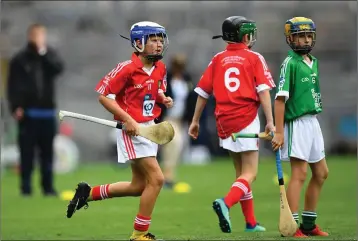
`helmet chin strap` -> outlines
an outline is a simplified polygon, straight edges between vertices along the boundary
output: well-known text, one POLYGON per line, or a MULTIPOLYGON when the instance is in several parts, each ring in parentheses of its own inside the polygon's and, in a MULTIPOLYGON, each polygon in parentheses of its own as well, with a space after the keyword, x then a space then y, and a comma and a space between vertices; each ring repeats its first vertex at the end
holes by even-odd
POLYGON ((313 47, 313 46, 306 45, 301 47, 298 46, 293 43, 291 43, 290 46, 294 52, 295 52, 301 55, 305 55, 310 53, 312 51, 313 47))
POLYGON ((160 60, 164 57, 161 55, 145 55, 144 57, 148 60, 155 62, 160 60))
POLYGON ((311 52, 312 48, 302 48, 304 49, 300 49, 294 50, 295 52, 302 55, 309 54, 311 52))
POLYGON ((142 53, 144 58, 150 61, 151 61, 155 62, 160 60, 164 57, 163 56, 162 54, 150 54, 146 53, 148 54, 143 54, 144 50, 143 48, 143 52, 140 53, 142 53))

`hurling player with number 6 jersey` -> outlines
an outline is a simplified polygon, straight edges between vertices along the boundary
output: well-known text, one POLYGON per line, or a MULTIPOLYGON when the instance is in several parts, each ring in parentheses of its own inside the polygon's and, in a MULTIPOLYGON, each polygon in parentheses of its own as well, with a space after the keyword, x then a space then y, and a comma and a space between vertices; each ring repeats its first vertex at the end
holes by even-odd
POLYGON ((99 102, 110 112, 114 115, 114 119, 124 124, 124 130, 117 129, 118 163, 124 163, 131 160, 132 180, 128 182, 119 182, 91 187, 85 181, 78 184, 75 195, 68 206, 67 215, 70 219, 75 211, 88 206, 87 202, 116 197, 140 196, 139 210, 134 220, 134 230, 129 240, 155 240, 155 236, 148 232, 154 207, 164 181, 163 173, 156 159, 158 145, 138 135, 139 125, 145 126, 154 125, 154 119, 160 116, 161 110, 157 103, 163 103, 168 109, 174 104, 171 98, 165 96, 166 86, 166 67, 161 60, 168 45, 168 37, 164 27, 154 22, 145 21, 136 23, 131 27, 130 34, 131 45, 135 50, 130 60, 120 63, 101 80, 95 88, 99 95, 99 102))
POLYGON ((226 19, 222 25, 222 36, 217 36, 212 38, 220 37, 228 43, 226 49, 214 56, 201 78, 195 90, 198 95, 195 111, 192 122, 189 128, 189 135, 195 140, 199 134, 199 119, 209 97, 213 95, 216 102, 215 114, 217 131, 220 139, 220 146, 228 151, 233 160, 236 171, 236 179, 227 195, 223 198, 216 199, 213 203, 213 208, 219 219, 219 225, 222 232, 228 233, 232 232, 229 210, 236 204, 240 202, 245 219, 247 232, 260 232, 266 229, 257 222, 254 214, 253 197, 251 185, 257 176, 259 139, 244 139, 238 138, 235 143, 230 135, 237 132, 248 133, 260 133, 260 123, 258 115, 258 110, 261 104, 266 117, 266 132, 274 131, 271 103, 269 91, 275 86, 264 57, 258 53, 251 50, 256 40, 256 23, 241 16, 233 16, 226 19))

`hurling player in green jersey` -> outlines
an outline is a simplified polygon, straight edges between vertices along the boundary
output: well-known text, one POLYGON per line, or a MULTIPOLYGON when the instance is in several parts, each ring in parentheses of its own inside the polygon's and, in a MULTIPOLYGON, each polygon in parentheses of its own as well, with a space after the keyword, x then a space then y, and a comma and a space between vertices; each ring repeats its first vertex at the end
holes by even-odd
POLYGON ((324 182, 328 175, 328 169, 325 157, 324 142, 322 132, 318 121, 316 117, 322 110, 321 96, 319 83, 318 60, 313 56, 310 53, 316 42, 316 28, 315 24, 311 19, 303 17, 295 17, 286 21, 285 30, 286 42, 291 48, 286 58, 281 65, 279 83, 275 100, 275 116, 276 132, 272 141, 272 145, 274 150, 281 148, 281 160, 290 160, 291 168, 291 176, 287 190, 287 198, 294 218, 299 224, 299 208, 300 194, 307 175, 307 169, 309 165, 312 172, 312 177, 306 190, 304 206, 302 214, 302 222, 294 237, 317 236, 328 236, 328 234, 320 229, 315 223, 317 216, 316 209, 320 193, 324 182))

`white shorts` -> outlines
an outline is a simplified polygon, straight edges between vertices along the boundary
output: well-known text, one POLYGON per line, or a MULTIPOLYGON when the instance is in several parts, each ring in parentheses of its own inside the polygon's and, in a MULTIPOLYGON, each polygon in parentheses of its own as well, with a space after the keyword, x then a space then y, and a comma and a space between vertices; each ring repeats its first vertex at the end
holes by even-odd
POLYGON ((289 157, 293 157, 301 159, 306 161, 310 163, 315 163, 320 161, 325 157, 324 142, 322 132, 318 121, 315 115, 307 115, 285 124, 284 137, 284 144, 281 150, 281 159, 287 161, 289 160, 289 157))
MULTIPOLYGON (((257 151, 259 148, 259 139, 257 138, 237 138, 235 143, 230 136, 229 138, 223 139, 220 138, 220 146, 225 149, 229 150, 236 153, 248 151, 257 151)), ((257 115, 256 117, 247 127, 240 131, 242 133, 259 133, 260 131, 260 125, 259 116, 257 115)))
MULTIPOLYGON (((130 136, 125 133, 127 132, 120 130, 122 129, 117 129, 117 143, 118 163, 125 163, 130 160, 134 160, 134 159, 153 156, 156 157, 158 149, 158 144, 151 141, 140 136, 130 136)), ((139 125, 143 125, 145 126, 154 124, 154 121, 148 121, 150 122, 139 123, 139 125)))

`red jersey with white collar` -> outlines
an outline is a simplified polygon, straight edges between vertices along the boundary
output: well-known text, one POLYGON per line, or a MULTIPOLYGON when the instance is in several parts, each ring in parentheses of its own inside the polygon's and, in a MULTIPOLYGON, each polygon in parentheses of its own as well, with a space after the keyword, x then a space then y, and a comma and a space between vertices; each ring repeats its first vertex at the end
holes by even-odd
POLYGON ((245 44, 239 43, 235 44, 228 44, 226 50, 215 55, 202 76, 195 90, 202 98, 207 98, 211 95, 215 96, 216 104, 215 113, 217 128, 219 137, 223 139, 230 137, 232 133, 238 132, 245 128, 254 120, 258 113, 258 108, 260 106, 258 92, 268 89, 272 89, 275 85, 265 60, 263 56, 256 52, 249 50, 245 44))
MULTIPOLYGON (((110 72, 100 80, 95 89, 98 93, 108 97, 115 96, 115 99, 119 106, 124 110, 135 120, 140 123, 153 120, 159 116, 161 112, 161 108, 156 103, 158 93, 165 92, 167 83, 166 78, 166 67, 164 63, 160 61, 155 62, 153 67, 149 70, 144 69, 143 63, 141 61, 135 53, 133 53, 131 60, 120 63, 110 72)), ((114 116, 115 120, 121 121, 118 116, 114 116)))

